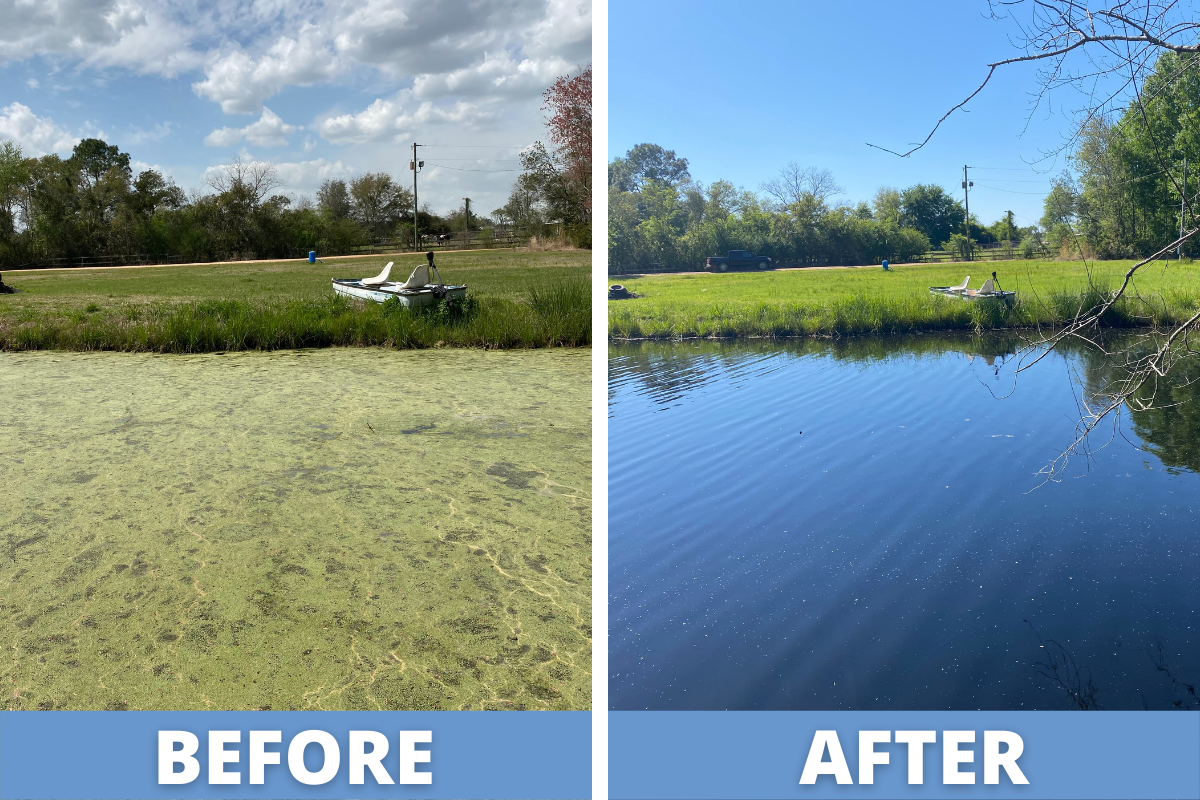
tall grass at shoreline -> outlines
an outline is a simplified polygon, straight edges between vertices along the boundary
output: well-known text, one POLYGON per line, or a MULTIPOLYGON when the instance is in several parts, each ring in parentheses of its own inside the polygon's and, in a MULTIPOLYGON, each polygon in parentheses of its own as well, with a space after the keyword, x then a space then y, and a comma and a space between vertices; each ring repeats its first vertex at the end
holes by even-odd
MULTIPOLYGON (((529 348, 590 345, 591 340, 589 270, 587 253, 448 254, 438 259, 447 280, 468 284, 473 301, 466 310, 396 308, 334 296, 329 280, 330 275, 375 274, 382 266, 366 259, 313 265, 301 261, 94 271, 62 270, 34 274, 10 273, 4 275, 19 291, 0 300, 0 350, 103 350, 174 353, 286 349, 337 346, 529 348)), ((410 258, 396 268, 402 273, 419 260, 410 258)))
MULTIPOLYGON (((774 274, 771 284, 754 284, 763 275, 740 275, 727 284, 724 276, 653 278, 629 284, 644 298, 610 302, 610 337, 617 339, 735 338, 901 334, 934 331, 977 331, 1060 326, 1103 303, 1120 282, 1115 280, 1122 266, 1118 264, 1073 281, 1058 272, 1012 280, 1019 294, 1012 304, 995 300, 963 301, 929 293, 927 286, 945 276, 916 272, 901 281, 881 271, 812 271, 774 274), (775 297, 766 297, 765 288, 772 287, 775 297)), ((1100 320, 1104 327, 1129 328, 1177 324, 1191 317, 1200 306, 1200 286, 1192 282, 1187 267, 1165 278, 1161 275, 1132 287, 1100 320)))
MULTIPOLYGON (((714 304, 707 307, 678 309, 672 313, 641 316, 619 308, 610 311, 610 336, 620 339, 775 337, 799 336, 893 334, 929 331, 974 331, 1061 326, 1074 318, 1077 312, 1095 309, 1102 300, 1094 289, 1077 293, 1057 292, 1041 303, 1018 300, 1010 305, 994 300, 966 302, 929 295, 910 297, 856 295, 814 307, 797 303, 761 303, 751 306, 714 304)), ((1190 317, 1200 305, 1200 295, 1180 295, 1120 299, 1104 316, 1100 324, 1107 327, 1127 328, 1180 323, 1190 317)))
POLYGON ((29 308, 0 316, 0 350, 104 350, 175 353, 289 349, 340 346, 380 346, 402 348, 424 348, 438 346, 501 348, 577 347, 590 345, 590 305, 587 280, 577 277, 547 277, 528 291, 525 299, 482 297, 470 318, 456 320, 432 310, 389 310, 377 304, 336 297, 287 300, 247 299, 202 300, 179 302, 91 304, 81 309, 29 308), (556 302, 545 301, 548 292, 556 302))

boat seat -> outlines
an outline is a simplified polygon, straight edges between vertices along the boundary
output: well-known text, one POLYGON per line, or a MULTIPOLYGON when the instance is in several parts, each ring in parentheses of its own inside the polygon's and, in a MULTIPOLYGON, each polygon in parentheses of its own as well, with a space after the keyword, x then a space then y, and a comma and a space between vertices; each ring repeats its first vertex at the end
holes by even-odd
POLYGON ((429 267, 425 264, 420 264, 412 273, 407 281, 403 284, 403 288, 412 289, 420 289, 425 287, 429 282, 429 267))
POLYGON ((948 291, 955 292, 961 292, 967 290, 970 279, 969 274, 962 282, 961 284, 951 287, 947 287, 948 291))
POLYGON ((987 294, 995 291, 993 279, 988 278, 980 289, 976 290, 975 294, 987 294))
POLYGON ((381 286, 386 283, 394 262, 389 262, 380 274, 372 278, 367 278, 361 279, 360 283, 364 286, 381 286))

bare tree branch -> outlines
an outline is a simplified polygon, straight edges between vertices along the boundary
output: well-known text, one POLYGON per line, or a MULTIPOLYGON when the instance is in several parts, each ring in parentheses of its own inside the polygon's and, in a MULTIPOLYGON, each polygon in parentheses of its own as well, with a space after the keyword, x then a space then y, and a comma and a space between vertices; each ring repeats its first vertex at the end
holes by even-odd
MULTIPOLYGON (((902 157, 907 157, 927 145, 942 124, 956 111, 960 110, 986 87, 998 68, 1014 64, 1052 60, 1056 61, 1050 73, 1041 76, 1042 90, 1039 95, 1064 83, 1059 76, 1066 56, 1089 45, 1108 47, 1120 43, 1141 45, 1145 53, 1168 51, 1180 53, 1200 53, 1200 44, 1181 44, 1171 40, 1200 32, 1200 22, 1186 20, 1166 25, 1166 17, 1179 3, 1145 0, 1138 6, 1146 11, 1141 23, 1123 9, 1134 4, 1127 2, 1113 2, 1110 7, 1092 10, 1085 4, 1068 0, 988 0, 993 19, 1005 19, 1010 15, 996 12, 1001 7, 1024 7, 1032 9, 1030 24, 1018 24, 1023 40, 1018 46, 1026 50, 1026 54, 989 63, 987 75, 974 91, 939 118, 925 138, 906 151, 901 152, 870 143, 866 145, 902 157), (1097 20, 1105 27, 1098 31, 1097 20), (1137 33, 1128 33, 1130 27, 1137 33)), ((1065 83, 1076 84, 1088 77, 1104 76, 1115 70, 1098 65, 1096 72, 1088 76, 1072 76, 1065 83)), ((1108 54, 1120 58, 1119 54, 1109 49, 1108 54)))

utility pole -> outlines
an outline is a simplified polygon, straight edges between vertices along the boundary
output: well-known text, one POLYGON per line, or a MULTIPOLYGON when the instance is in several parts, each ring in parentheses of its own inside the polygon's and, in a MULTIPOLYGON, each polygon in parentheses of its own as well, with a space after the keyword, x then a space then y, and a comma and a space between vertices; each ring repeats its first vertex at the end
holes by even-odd
MULTIPOLYGON (((1183 163, 1183 181, 1181 193, 1181 208, 1180 221, 1179 238, 1183 238, 1184 228, 1184 219, 1186 207, 1187 175, 1187 159, 1185 155, 1183 163)), ((1177 259, 1181 261, 1182 255, 1182 242, 1177 249, 1177 259)))
POLYGON ((464 207, 465 211, 464 216, 464 242, 469 242, 469 230, 470 208, 470 198, 464 198, 464 207))
POLYGON ((415 142, 412 145, 412 159, 408 167, 413 171, 414 217, 413 223, 414 229, 414 251, 420 251, 420 241, 418 231, 418 217, 419 209, 417 185, 417 175, 419 171, 423 166, 423 161, 418 161, 417 149, 420 145, 415 142))
POLYGON ((967 261, 972 260, 972 252, 970 234, 969 195, 969 188, 974 185, 968 178, 968 166, 964 164, 962 187, 964 191, 965 203, 965 217, 964 222, 966 241, 966 249, 967 261))

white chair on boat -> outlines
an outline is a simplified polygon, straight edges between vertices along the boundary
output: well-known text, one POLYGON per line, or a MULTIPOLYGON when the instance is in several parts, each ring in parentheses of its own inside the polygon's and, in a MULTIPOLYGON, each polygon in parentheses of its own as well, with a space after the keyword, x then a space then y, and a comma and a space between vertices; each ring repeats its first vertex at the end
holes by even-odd
POLYGON ((951 287, 947 287, 948 292, 956 293, 960 293, 966 291, 970 280, 970 276, 968 275, 961 284, 951 287))
POLYGON ((407 281, 399 288, 412 289, 414 290, 423 288, 430 282, 429 273, 429 267, 425 264, 420 264, 412 273, 407 281))
POLYGON ((393 265, 393 262, 388 262, 381 273, 376 277, 363 279, 359 282, 364 286, 381 286, 386 283, 391 269, 393 265))
POLYGON ((985 282, 978 290, 967 290, 966 294, 974 296, 984 295, 993 293, 995 291, 993 279, 988 278, 985 282))

